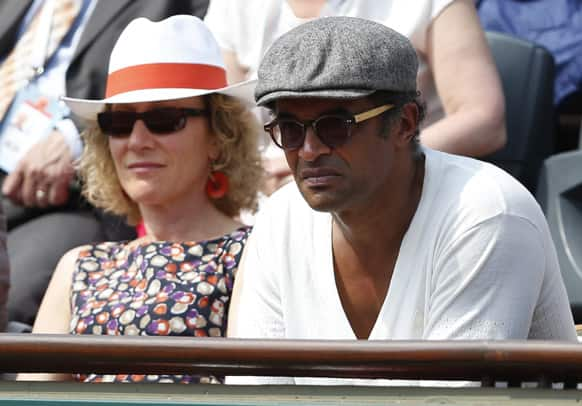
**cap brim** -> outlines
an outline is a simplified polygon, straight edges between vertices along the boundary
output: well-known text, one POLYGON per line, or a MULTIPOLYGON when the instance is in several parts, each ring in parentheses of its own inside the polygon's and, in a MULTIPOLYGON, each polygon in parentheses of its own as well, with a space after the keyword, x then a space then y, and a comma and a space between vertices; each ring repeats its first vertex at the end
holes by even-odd
POLYGON ((217 93, 235 97, 250 106, 254 106, 254 91, 256 86, 257 80, 253 79, 219 89, 178 89, 174 88, 166 89, 147 89, 128 92, 122 94, 99 100, 94 100, 65 97, 60 97, 67 105, 75 116, 88 121, 95 121, 98 113, 104 111, 106 106, 112 104, 118 104, 148 102, 152 102, 187 98, 209 94, 217 93))
POLYGON ((313 98, 348 99, 354 99, 366 97, 375 92, 375 90, 363 89, 327 89, 323 90, 298 91, 282 90, 265 94, 256 100, 257 105, 261 106, 265 106, 279 99, 286 98, 313 98))

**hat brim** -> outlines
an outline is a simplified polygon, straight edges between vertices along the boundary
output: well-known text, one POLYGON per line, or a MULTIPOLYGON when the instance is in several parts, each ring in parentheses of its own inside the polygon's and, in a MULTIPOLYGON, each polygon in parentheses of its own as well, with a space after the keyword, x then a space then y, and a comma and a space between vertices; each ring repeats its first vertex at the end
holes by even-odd
POLYGON ((66 97, 60 97, 67 105, 75 116, 88 121, 95 121, 98 113, 104 111, 107 105, 118 104, 163 101, 167 100, 182 99, 216 93, 222 94, 240 99, 243 103, 254 106, 254 92, 257 80, 253 79, 222 88, 218 89, 178 89, 174 88, 164 89, 145 89, 128 92, 110 97, 105 99, 95 100, 66 97))
POLYGON ((291 98, 295 99, 302 98, 315 98, 338 99, 356 99, 368 96, 375 92, 377 90, 363 89, 324 89, 320 90, 298 91, 282 90, 268 93, 256 99, 257 106, 265 106, 279 99, 286 98, 291 98))

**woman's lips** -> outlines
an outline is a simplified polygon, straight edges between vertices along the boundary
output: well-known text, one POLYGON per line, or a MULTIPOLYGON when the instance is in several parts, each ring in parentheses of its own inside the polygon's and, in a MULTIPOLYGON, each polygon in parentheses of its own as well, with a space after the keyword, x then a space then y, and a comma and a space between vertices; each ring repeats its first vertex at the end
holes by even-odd
POLYGON ((137 162, 127 165, 128 169, 134 172, 140 173, 153 171, 164 167, 164 165, 158 163, 152 162, 137 162))

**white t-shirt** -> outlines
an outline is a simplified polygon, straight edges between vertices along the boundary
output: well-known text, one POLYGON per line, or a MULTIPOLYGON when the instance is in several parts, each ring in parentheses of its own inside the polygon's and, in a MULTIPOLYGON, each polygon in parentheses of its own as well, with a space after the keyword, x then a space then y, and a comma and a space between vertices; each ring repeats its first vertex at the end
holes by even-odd
MULTIPOLYGON (((513 339, 544 339, 576 341, 575 329, 552 240, 543 214, 534 199, 521 184, 497 167, 480 161, 426 149, 425 175, 420 203, 402 242, 387 295, 368 340, 404 339, 479 339, 490 340, 513 339)), ((237 314, 230 327, 231 338, 356 339, 342 306, 335 282, 331 238, 332 222, 330 213, 316 212, 309 207, 293 182, 276 192, 257 216, 255 227, 246 245, 243 274, 244 282, 237 314)), ((274 382, 267 378, 231 377, 228 383, 259 383, 274 382)), ((296 377, 297 384, 322 383, 339 381, 296 377)), ((374 384, 382 384, 382 381, 357 381, 374 384)))
MULTIPOLYGON (((308 20, 296 17, 286 0, 211 0, 209 6, 205 21, 222 48, 235 53, 242 68, 248 70, 248 77, 255 77, 262 57, 266 51, 279 36, 308 20)), ((410 39, 418 53, 420 62, 418 78, 418 86, 427 105, 427 125, 443 117, 442 107, 436 91, 432 75, 426 64, 427 42, 427 31, 432 21, 448 5, 454 0, 378 0, 328 0, 320 13, 320 17, 335 16, 347 16, 365 18, 381 23, 401 33, 410 39)))

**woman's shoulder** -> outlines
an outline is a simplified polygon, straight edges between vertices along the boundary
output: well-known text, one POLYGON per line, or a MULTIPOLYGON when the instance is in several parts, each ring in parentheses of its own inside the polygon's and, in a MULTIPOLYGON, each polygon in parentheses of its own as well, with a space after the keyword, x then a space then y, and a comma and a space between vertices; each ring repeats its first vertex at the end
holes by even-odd
POLYGON ((78 259, 93 257, 99 259, 104 259, 116 255, 120 252, 126 250, 131 250, 135 249, 133 241, 104 241, 106 242, 101 242, 83 245, 75 248, 68 252, 66 255, 74 256, 78 259))
POLYGON ((240 256, 247 240, 252 230, 252 226, 244 225, 229 233, 223 236, 224 246, 226 251, 233 255, 240 256))
POLYGON ((77 247, 71 250, 64 255, 61 262, 65 262, 65 267, 86 271, 98 271, 105 265, 109 266, 120 261, 127 262, 125 260, 132 256, 136 248, 132 241, 109 241, 103 242, 88 244, 77 247))
POLYGON ((169 241, 151 241, 146 236, 132 241, 110 241, 83 245, 69 251, 62 259, 72 263, 76 261, 82 262, 93 261, 101 262, 111 260, 118 260, 123 257, 127 258, 137 255, 144 255, 148 257, 158 254, 168 254, 171 256, 176 250, 182 252, 198 255, 208 254, 217 250, 223 251, 226 247, 239 246, 241 250, 252 230, 252 226, 242 225, 220 236, 198 241, 185 241, 181 242, 169 241))
POLYGON ((183 244, 184 249, 185 259, 189 261, 194 259, 194 262, 199 264, 198 269, 206 271, 221 267, 225 270, 237 269, 245 244, 252 229, 252 226, 241 226, 219 237, 197 242, 187 242, 183 244))
POLYGON ((129 251, 134 251, 139 248, 141 251, 148 252, 162 250, 167 250, 173 247, 181 246, 187 248, 194 246, 200 246, 204 247, 209 246, 222 245, 234 242, 240 242, 244 243, 252 230, 252 226, 246 225, 241 225, 221 235, 197 240, 176 241, 160 240, 153 240, 146 236, 128 243, 105 243, 103 247, 94 245, 92 249, 99 249, 107 251, 118 251, 121 249, 125 249, 129 251), (112 246, 109 244, 117 244, 117 246, 112 246))
POLYGON ((118 259, 122 256, 126 257, 135 256, 144 256, 148 258, 158 255, 172 257, 172 259, 180 261, 187 260, 187 257, 203 257, 207 255, 216 255, 220 254, 226 250, 232 250, 234 246, 239 246, 241 251, 253 227, 246 225, 241 225, 236 228, 222 235, 205 239, 188 241, 151 240, 146 236, 130 242, 116 243, 111 242, 86 246, 80 255, 84 255, 101 258, 110 257, 114 257, 118 259))
POLYGON ((210 253, 220 254, 225 251, 241 251, 249 236, 253 226, 241 225, 235 229, 221 236, 199 241, 191 241, 183 243, 184 247, 191 253, 200 252, 198 253, 212 254, 210 253))
POLYGON ((246 241, 252 230, 252 226, 246 225, 242 225, 232 231, 226 234, 222 237, 223 239, 231 241, 246 241))
POLYGON ((97 270, 102 259, 107 259, 111 258, 111 253, 118 250, 121 245, 126 243, 114 242, 103 242, 105 243, 88 244, 76 247, 70 250, 62 256, 58 264, 54 273, 54 277, 66 281, 70 280, 74 272, 81 270, 88 271, 93 270, 97 270))

